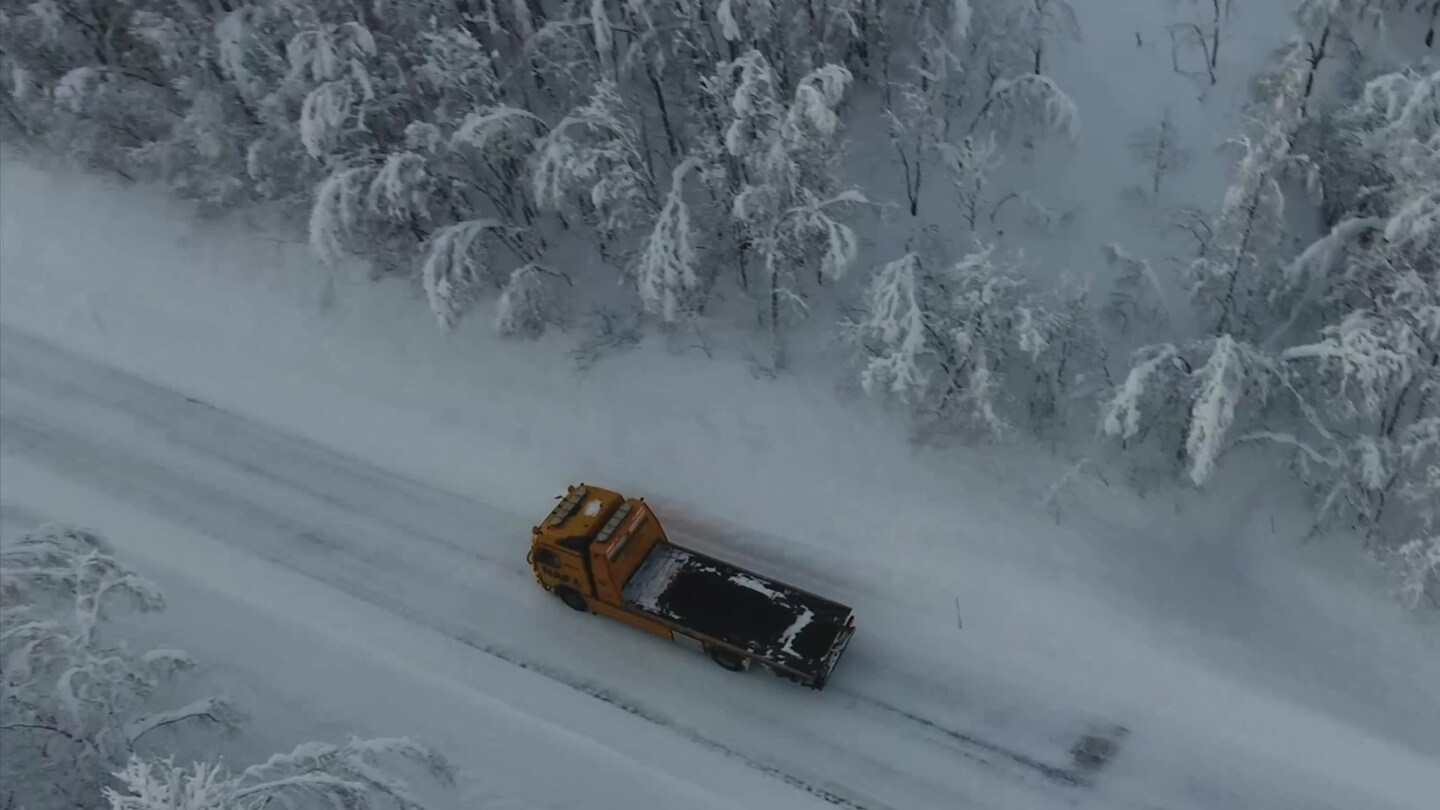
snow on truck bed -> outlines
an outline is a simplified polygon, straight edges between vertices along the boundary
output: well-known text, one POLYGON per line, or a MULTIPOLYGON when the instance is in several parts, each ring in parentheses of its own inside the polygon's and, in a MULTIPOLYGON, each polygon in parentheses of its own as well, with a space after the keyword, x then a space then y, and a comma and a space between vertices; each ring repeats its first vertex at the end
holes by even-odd
POLYGON ((851 610, 840 604, 751 573, 669 543, 658 543, 627 584, 623 595, 626 603, 695 631, 733 645, 758 656, 809 671, 816 671, 844 626, 851 610))

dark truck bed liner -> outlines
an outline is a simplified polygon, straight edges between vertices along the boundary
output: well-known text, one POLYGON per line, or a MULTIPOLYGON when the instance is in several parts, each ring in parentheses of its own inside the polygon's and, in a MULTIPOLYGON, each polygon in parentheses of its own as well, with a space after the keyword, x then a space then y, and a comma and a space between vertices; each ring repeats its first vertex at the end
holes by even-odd
POLYGON ((628 606, 660 617, 678 626, 733 646, 763 660, 790 668, 823 682, 849 638, 851 609, 838 603, 664 541, 656 545, 625 586, 623 596, 628 606))

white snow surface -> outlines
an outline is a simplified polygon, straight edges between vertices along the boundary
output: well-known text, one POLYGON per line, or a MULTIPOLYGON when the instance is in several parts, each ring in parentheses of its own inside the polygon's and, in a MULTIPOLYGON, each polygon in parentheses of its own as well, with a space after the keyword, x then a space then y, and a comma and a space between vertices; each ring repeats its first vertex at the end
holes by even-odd
POLYGON ((730 576, 730 581, 735 584, 758 593, 773 601, 778 601, 782 595, 772 589, 763 581, 755 577, 742 573, 737 573, 730 576))
POLYGON ((815 617, 813 611, 804 606, 803 611, 781 636, 782 645, 782 651, 793 656, 795 652, 792 645, 801 632, 812 623, 815 617))
POLYGON ((1035 503, 1071 465, 1019 448, 914 453, 889 414, 839 398, 823 376, 756 381, 739 361, 673 357, 647 346, 576 376, 561 340, 505 345, 472 328, 442 335, 402 286, 323 276, 303 251, 231 222, 193 223, 182 207, 150 193, 5 162, 0 208, 0 525, 7 533, 44 518, 94 525, 170 593, 165 639, 195 652, 226 691, 243 696, 270 751, 312 738, 412 734, 437 745, 463 768, 456 806, 535 807, 1170 808, 1430 808, 1440 788, 1440 658, 1433 623, 1374 596, 1374 584, 1333 573, 1350 549, 1297 546, 1280 492, 1261 484, 1233 494, 1133 496, 1085 478, 1051 517, 1035 503), (578 479, 645 496, 676 540, 854 606, 859 631, 823 693, 757 673, 741 676, 618 623, 573 613, 536 587, 523 563, 530 526, 578 479), (1081 785, 1068 784, 1074 742, 1112 724, 1129 730, 1115 759, 1081 785))

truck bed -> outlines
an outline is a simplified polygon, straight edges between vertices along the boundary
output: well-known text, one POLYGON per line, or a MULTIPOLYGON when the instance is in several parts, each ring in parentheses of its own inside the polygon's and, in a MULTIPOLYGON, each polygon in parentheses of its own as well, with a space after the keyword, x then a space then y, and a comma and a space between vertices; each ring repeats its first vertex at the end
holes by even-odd
POLYGON ((658 542, 627 583, 622 594, 627 606, 660 617, 680 628, 726 643, 762 660, 801 672, 822 683, 849 639, 851 608, 667 542, 658 542))

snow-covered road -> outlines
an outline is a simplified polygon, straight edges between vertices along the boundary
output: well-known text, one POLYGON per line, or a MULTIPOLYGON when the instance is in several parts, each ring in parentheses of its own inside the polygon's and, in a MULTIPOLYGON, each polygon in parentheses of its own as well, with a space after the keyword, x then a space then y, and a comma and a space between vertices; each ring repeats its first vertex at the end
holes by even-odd
MULTIPOLYGON (((514 739, 513 759, 548 760, 532 799, 562 807, 580 795, 556 772, 585 763, 587 806, 848 807, 874 810, 973 807, 1422 807, 1424 793, 1440 785, 1433 762, 1320 717, 1265 703, 1257 721, 1283 726, 1247 740, 1226 740, 1222 728, 1186 728, 1184 718, 1123 716, 1108 699, 1085 703, 1083 684, 1063 692, 1037 692, 1038 684, 1066 682, 1065 673, 1010 670, 973 661, 953 616, 937 616, 844 563, 785 555, 763 541, 734 546, 728 556, 855 605, 861 629, 827 690, 818 694, 757 673, 734 675, 693 654, 602 619, 574 614, 536 588, 524 564, 528 530, 550 503, 492 504, 457 481, 447 492, 104 366, 6 326, 0 333, 0 501, 9 512, 94 522, 121 545, 189 583, 187 590, 288 617, 286 634, 300 631, 411 672, 410 695, 369 695, 368 700, 424 704, 433 724, 483 716, 484 734, 514 739), (1115 760, 1091 769, 1071 751, 1089 733, 1121 741, 1115 760), (1292 736, 1301 752, 1264 749, 1271 741, 1292 736)), ((1216 713, 1249 712, 1250 694, 1199 674, 1174 687, 1231 702, 1216 713)), ((267 649, 256 624, 215 630, 237 634, 236 648, 267 649)), ((388 730, 449 739, 439 726, 388 730)), ((304 646, 276 636, 280 649, 304 646)))

